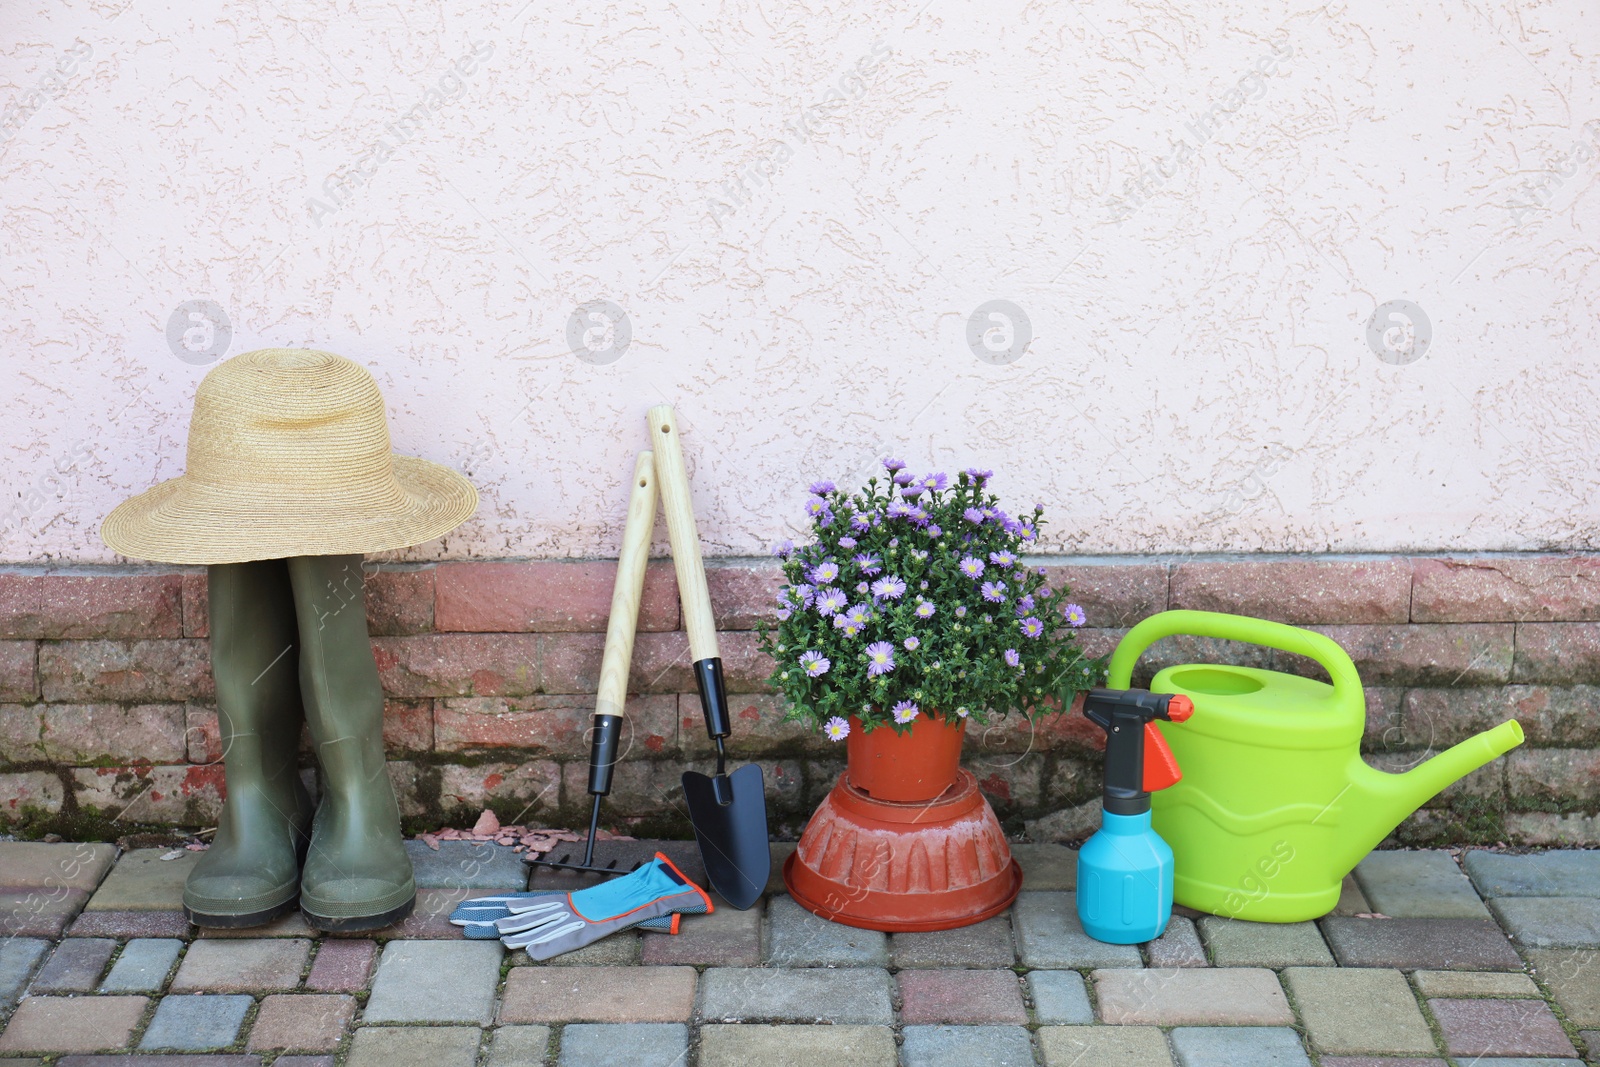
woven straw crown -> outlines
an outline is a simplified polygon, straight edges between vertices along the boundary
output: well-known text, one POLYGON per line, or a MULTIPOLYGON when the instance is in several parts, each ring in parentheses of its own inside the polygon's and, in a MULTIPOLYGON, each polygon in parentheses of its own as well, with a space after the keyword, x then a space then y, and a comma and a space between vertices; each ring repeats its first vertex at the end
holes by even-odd
POLYGON ((477 492, 459 473, 430 461, 392 454, 382 397, 372 376, 356 363, 334 354, 308 350, 264 349, 228 359, 207 374, 197 391, 189 434, 186 473, 122 503, 107 518, 101 530, 104 541, 122 555, 172 563, 209 564, 295 556, 376 552, 408 546, 441 536, 469 517, 477 506, 477 492))

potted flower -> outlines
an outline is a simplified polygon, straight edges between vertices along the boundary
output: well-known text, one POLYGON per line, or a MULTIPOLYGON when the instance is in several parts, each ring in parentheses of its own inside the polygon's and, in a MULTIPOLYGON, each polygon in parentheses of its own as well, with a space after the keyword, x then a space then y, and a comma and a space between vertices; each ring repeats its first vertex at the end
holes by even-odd
POLYGON ((1034 718, 1069 705, 1074 693, 1104 683, 1104 659, 1085 657, 1074 633, 1086 618, 1063 587, 1049 585, 1043 568, 1028 568, 1021 557, 1038 539, 1042 508, 1014 517, 1002 510, 987 485, 993 472, 969 469, 951 479, 941 472, 915 477, 897 459, 887 459, 885 477, 869 477, 864 491, 849 493, 826 481, 814 483, 806 506, 813 536, 809 545, 778 545, 786 581, 779 594, 778 624, 762 631, 763 647, 777 662, 769 681, 788 698, 788 718, 809 722, 835 742, 846 742, 849 784, 878 800, 911 802, 935 799, 957 780, 962 739, 967 724, 1016 713, 1034 718))

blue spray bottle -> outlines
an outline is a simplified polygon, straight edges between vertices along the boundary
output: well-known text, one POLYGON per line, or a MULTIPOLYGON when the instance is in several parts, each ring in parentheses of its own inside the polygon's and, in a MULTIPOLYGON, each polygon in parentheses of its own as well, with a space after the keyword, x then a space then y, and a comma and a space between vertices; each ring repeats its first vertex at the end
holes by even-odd
POLYGON ((1085 697, 1084 714, 1106 732, 1102 827, 1083 846, 1078 856, 1077 909, 1081 925, 1090 936, 1112 944, 1134 944, 1160 937, 1169 920, 1173 901, 1174 871, 1173 851, 1152 828, 1150 793, 1173 785, 1182 777, 1176 759, 1152 720, 1158 719, 1181 723, 1193 713, 1193 703, 1184 695, 1153 694, 1144 690, 1094 689, 1085 697))

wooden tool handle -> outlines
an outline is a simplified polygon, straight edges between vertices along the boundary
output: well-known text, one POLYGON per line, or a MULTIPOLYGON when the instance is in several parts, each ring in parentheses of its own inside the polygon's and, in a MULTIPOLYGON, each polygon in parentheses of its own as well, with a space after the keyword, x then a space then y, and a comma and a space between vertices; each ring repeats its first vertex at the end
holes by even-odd
POLYGON ((596 700, 596 715, 622 716, 624 710, 639 609, 657 503, 657 479, 653 454, 648 450, 640 453, 636 462, 612 599, 596 700))
POLYGON ((673 407, 659 404, 648 411, 648 418, 656 460, 656 467, 668 529, 680 597, 693 660, 697 662, 719 656, 716 629, 703 567, 699 541, 681 445, 681 436, 673 407))

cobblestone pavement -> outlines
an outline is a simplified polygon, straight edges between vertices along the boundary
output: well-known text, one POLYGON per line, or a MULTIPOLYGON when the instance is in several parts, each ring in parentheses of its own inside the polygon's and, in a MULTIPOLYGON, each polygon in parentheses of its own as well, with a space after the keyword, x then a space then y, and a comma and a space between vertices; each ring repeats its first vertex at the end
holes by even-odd
MULTIPOLYGON (((680 935, 624 933, 541 966, 492 942, 465 942, 445 919, 461 898, 526 885, 524 866, 498 845, 432 850, 414 844, 420 896, 415 916, 373 936, 320 938, 296 917, 226 937, 189 928, 179 910, 182 883, 196 853, 153 849, 118 854, 113 845, 0 842, 0 1065, 173 1067, 374 1067, 548 1064, 554 1067, 730 1067, 749 1064, 842 1067, 966 1067, 977 1064, 1100 1067, 1370 1067, 1575 1065, 1600 1057, 1600 850, 1510 856, 1486 851, 1375 853, 1352 875, 1336 913, 1318 922, 1274 926, 1179 914, 1162 940, 1138 947, 1105 946, 1084 936, 1074 917, 1074 853, 1055 845, 1017 845, 1026 888, 1010 914, 959 931, 889 935, 828 924, 793 904, 777 878, 756 908, 684 919, 680 935)), ((662 847, 694 876, 700 868, 690 842, 608 844, 633 859, 662 847)), ((534 887, 575 887, 569 876, 539 872, 534 887)))

